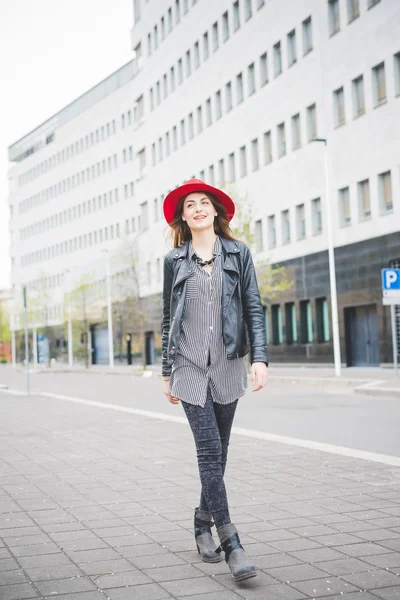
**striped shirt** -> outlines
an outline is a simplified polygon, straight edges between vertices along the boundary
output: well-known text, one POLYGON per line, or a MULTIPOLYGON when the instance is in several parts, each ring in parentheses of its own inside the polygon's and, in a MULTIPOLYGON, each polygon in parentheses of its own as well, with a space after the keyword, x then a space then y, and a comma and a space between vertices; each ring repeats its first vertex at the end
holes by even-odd
POLYGON ((223 342, 221 301, 222 293, 222 245, 217 236, 213 251, 215 259, 210 273, 197 264, 197 257, 190 241, 188 252, 188 258, 195 273, 188 280, 185 300, 184 313, 175 361, 173 365, 170 380, 170 387, 172 395, 188 403, 205 407, 208 386, 210 386, 214 402, 221 404, 229 404, 244 395, 247 385, 247 372, 244 358, 228 360, 223 342))

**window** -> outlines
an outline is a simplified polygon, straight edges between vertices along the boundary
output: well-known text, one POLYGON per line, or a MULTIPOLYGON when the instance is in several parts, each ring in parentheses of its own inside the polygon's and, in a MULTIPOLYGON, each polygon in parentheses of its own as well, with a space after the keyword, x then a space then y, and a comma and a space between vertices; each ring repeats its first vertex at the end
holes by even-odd
POLYGON ((363 76, 361 75, 353 80, 352 83, 353 108, 353 113, 354 119, 361 115, 365 114, 364 86, 363 76))
POLYGON ((351 22, 360 16, 359 1, 360 0, 347 0, 348 20, 349 24, 351 22))
POLYGON ((281 212, 282 237, 282 244, 286 244, 290 243, 291 238, 290 231, 290 219, 289 210, 285 210, 281 212))
POLYGON ((229 17, 228 12, 225 12, 222 17, 222 23, 223 33, 222 31, 223 42, 226 42, 229 38, 229 17))
POLYGON ((165 135, 165 142, 166 152, 166 156, 169 156, 170 152, 170 135, 168 131, 165 135))
POLYGON ((312 212, 312 231, 313 235, 316 235, 322 233, 322 214, 321 199, 317 198, 312 200, 311 204, 312 212))
POLYGON ((288 55, 288 65, 290 66, 294 64, 297 60, 296 36, 296 32, 295 29, 289 33, 287 37, 288 55))
POLYGON ((152 111, 154 108, 154 93, 153 88, 150 88, 150 110, 152 111))
POLYGON ((273 47, 274 70, 274 76, 276 77, 280 74, 282 73, 282 62, 281 47, 281 43, 277 42, 273 47))
POLYGON ((175 24, 177 25, 180 21, 180 4, 179 0, 175 0, 175 24))
POLYGON ((158 141, 159 153, 159 160, 162 161, 163 159, 163 139, 160 137, 158 141))
POLYGON ((166 33, 165 28, 165 18, 163 17, 161 17, 161 40, 164 40, 165 38, 166 33))
POLYGON ((215 22, 212 27, 212 36, 213 48, 213 52, 215 52, 218 50, 219 46, 219 39, 218 26, 218 22, 215 22))
POLYGON ((285 123, 282 123, 278 125, 278 157, 282 157, 286 155, 286 142, 285 127, 285 123))
POLYGON ((200 57, 199 42, 197 41, 194 45, 194 68, 197 69, 200 65, 200 57))
POLYGON ((269 131, 264 133, 263 137, 264 145, 264 164, 266 165, 272 162, 273 159, 272 154, 272 147, 271 132, 269 131))
POLYGON ((197 131, 199 135, 203 130, 203 122, 202 111, 202 107, 200 104, 197 109, 197 131))
POLYGON ((311 16, 303 21, 302 26, 303 48, 303 55, 308 54, 313 48, 312 24, 312 20, 311 16))
POLYGON ((239 1, 237 1, 233 3, 233 28, 234 32, 238 30, 240 27, 240 14, 239 1))
POLYGON ((328 0, 328 17, 329 35, 332 36, 340 31, 340 21, 339 4, 339 0, 328 0))
POLYGON ((265 0, 257 0, 257 9, 263 8, 261 7, 264 6, 265 2, 265 0))
POLYGON ((214 167, 214 165, 210 165, 209 168, 209 176, 208 178, 209 182, 211 185, 215 185, 214 167))
POLYGON ((305 208, 304 204, 301 204, 296 206, 296 231, 297 239, 300 240, 305 238, 306 236, 306 231, 305 212, 305 208))
POLYGON ((285 303, 285 314, 286 336, 286 343, 289 345, 295 344, 298 340, 297 324, 296 307, 293 302, 285 303))
POLYGON ((265 53, 260 56, 260 85, 263 86, 268 83, 268 70, 267 57, 267 53, 265 53))
POLYGON ((398 53, 394 55, 394 81, 395 93, 397 96, 400 95, 400 52, 398 52, 398 53))
POLYGON ((188 12, 189 8, 189 0, 183 0, 184 4, 184 14, 186 14, 188 12))
POLYGON ((211 98, 208 98, 206 102, 206 127, 210 126, 212 123, 212 113, 211 98))
POLYGON ((224 186, 225 182, 225 174, 224 159, 220 159, 218 163, 218 176, 219 186, 222 187, 224 186))
POLYGON ((152 145, 152 166, 155 166, 156 164, 156 146, 154 142, 152 145))
POLYGON ((251 146, 252 169, 253 172, 259 169, 259 151, 258 140, 257 138, 253 140, 252 139, 251 146))
POLYGON ((263 233, 262 220, 260 219, 255 221, 255 248, 257 253, 262 252, 263 250, 263 233))
POLYGON ((146 151, 144 147, 143 149, 139 151, 137 155, 140 177, 141 177, 145 174, 146 162, 146 151))
POLYGON ((141 0, 134 0, 133 4, 134 10, 134 21, 135 25, 140 19, 141 17, 141 0))
POLYGON ((256 89, 255 72, 255 68, 254 63, 253 63, 248 66, 248 95, 250 96, 255 93, 256 89))
POLYGON ((369 180, 368 179, 358 182, 357 187, 358 193, 359 215, 359 220, 361 221, 369 219, 371 216, 370 191, 369 186, 369 180))
POLYGON ((161 281, 161 261, 159 257, 156 261, 156 277, 157 283, 160 283, 161 281))
POLYGON ((168 19, 168 33, 172 32, 173 24, 172 10, 171 6, 168 10, 168 15, 167 13, 168 19))
POLYGON ((172 93, 174 91, 176 86, 175 77, 175 69, 173 65, 170 70, 170 88, 172 93))
POLYGON ((144 231, 148 230, 149 225, 148 212, 148 201, 144 202, 140 205, 141 211, 141 217, 142 231, 144 231))
POLYGON ((300 148, 301 146, 301 137, 300 120, 300 116, 301 115, 297 114, 292 117, 292 149, 295 150, 300 148))
POLYGON ((334 91, 333 95, 334 101, 334 124, 336 128, 345 124, 345 114, 344 95, 344 91, 343 87, 342 87, 334 91))
POLYGON ((252 16, 252 0, 244 0, 244 15, 245 21, 249 20, 252 16))
POLYGON ((244 98, 243 81, 243 77, 242 73, 239 73, 236 77, 236 84, 237 100, 237 104, 241 104, 243 102, 244 98))
POLYGON ((247 174, 247 163, 246 150, 246 146, 242 146, 240 149, 240 177, 245 177, 247 174))
POLYGON ((378 185, 379 201, 381 215, 382 214, 389 212, 393 210, 392 186, 391 179, 391 172, 387 171, 378 175, 378 185))
POLYGON ((188 131, 189 139, 193 139, 194 135, 194 120, 193 113, 190 113, 188 117, 188 131))
POLYGON ((324 343, 329 342, 330 338, 329 321, 329 316, 328 303, 326 298, 316 298, 316 321, 317 339, 318 343, 324 343))
POLYGON ((301 300, 300 303, 300 329, 301 343, 305 344, 312 343, 313 339, 312 315, 311 304, 309 300, 301 300))
POLYGON ((156 97, 157 105, 159 105, 161 101, 161 88, 159 80, 156 84, 156 97))
POLYGON ((166 99, 168 95, 168 89, 167 74, 164 74, 163 77, 163 91, 164 99, 166 99))
POLYGON ((345 227, 351 223, 350 199, 349 192, 349 187, 346 187, 339 190, 339 221, 341 227, 345 227))
POLYGON ((374 6, 380 2, 380 0, 368 0, 368 9, 372 8, 374 6))
POLYGON ((317 126, 316 109, 316 105, 314 104, 307 107, 307 121, 308 141, 316 140, 317 136, 317 126))
POLYGON ((228 82, 225 87, 226 103, 226 112, 230 112, 232 109, 233 104, 232 97, 232 86, 231 82, 228 82))
POLYGON ((232 182, 236 181, 236 175, 235 158, 235 154, 231 153, 228 158, 229 174, 229 181, 232 182))
POLYGON ((123 163, 126 163, 127 161, 127 156, 126 149, 123 149, 123 163))
POLYGON ((172 141, 173 151, 177 150, 178 142, 177 126, 175 126, 173 127, 172 136, 172 141))
POLYGON ((208 32, 207 32, 203 34, 203 60, 205 61, 208 59, 209 55, 209 41, 208 32))
POLYGON ((282 318, 281 309, 280 305, 275 304, 271 306, 272 328, 272 345, 278 345, 282 344, 283 337, 282 330, 282 318))
POLYGON ((222 103, 221 92, 222 91, 218 90, 215 95, 216 118, 217 120, 221 118, 222 116, 222 103))
POLYGON ((147 37, 147 48, 148 56, 151 56, 152 52, 152 46, 151 33, 149 33, 147 37))
POLYGON ((155 50, 158 46, 158 29, 156 24, 154 27, 153 40, 154 38, 154 48, 155 50))
POLYGON ((181 141, 181 145, 184 145, 186 142, 186 134, 185 121, 183 118, 180 122, 180 131, 181 141))
POLYGON ((179 59, 177 65, 177 71, 178 85, 182 83, 183 81, 183 66, 182 59, 179 59))
POLYGON ((191 58, 190 51, 189 49, 186 53, 186 77, 189 77, 191 74, 191 58))
POLYGON ((386 92, 385 69, 384 62, 383 62, 372 69, 373 77, 373 97, 374 107, 378 106, 386 101, 386 92))

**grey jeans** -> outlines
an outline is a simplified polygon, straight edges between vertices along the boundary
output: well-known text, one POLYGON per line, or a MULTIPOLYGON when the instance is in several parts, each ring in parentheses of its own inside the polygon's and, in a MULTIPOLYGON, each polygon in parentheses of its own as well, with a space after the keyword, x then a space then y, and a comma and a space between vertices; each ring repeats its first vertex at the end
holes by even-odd
POLYGON ((228 449, 231 431, 238 400, 226 405, 214 403, 209 387, 204 408, 181 401, 193 434, 196 447, 199 471, 202 488, 199 507, 203 510, 211 512, 217 528, 231 522, 229 512, 227 496, 224 481, 224 475, 226 466, 228 449))

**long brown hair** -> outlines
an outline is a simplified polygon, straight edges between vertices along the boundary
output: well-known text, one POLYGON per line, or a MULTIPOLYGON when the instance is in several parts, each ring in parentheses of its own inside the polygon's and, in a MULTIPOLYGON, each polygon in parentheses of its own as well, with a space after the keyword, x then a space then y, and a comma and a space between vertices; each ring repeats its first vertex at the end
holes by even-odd
MULTIPOLYGON (((180 200, 175 212, 174 218, 170 225, 171 229, 171 236, 173 240, 174 249, 175 248, 192 238, 191 231, 187 223, 182 220, 183 209, 185 200, 189 194, 188 194, 180 200)), ((204 194, 211 202, 217 213, 217 215, 214 220, 214 230, 216 235, 231 240, 235 240, 230 227, 226 209, 212 194, 204 192, 204 194)))

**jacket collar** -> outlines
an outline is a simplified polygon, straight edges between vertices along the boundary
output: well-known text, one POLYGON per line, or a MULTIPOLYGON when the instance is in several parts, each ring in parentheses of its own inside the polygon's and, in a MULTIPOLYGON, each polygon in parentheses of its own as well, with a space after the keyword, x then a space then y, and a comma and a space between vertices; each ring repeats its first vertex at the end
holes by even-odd
MULTIPOLYGON (((235 241, 220 237, 220 239, 224 255, 225 254, 229 254, 233 253, 236 254, 240 252, 239 244, 235 241)), ((189 241, 188 240, 175 249, 175 251, 172 257, 176 260, 183 258, 189 258, 188 254, 190 245, 189 241)))

